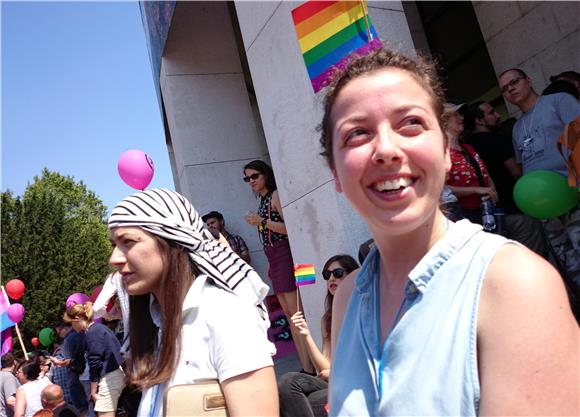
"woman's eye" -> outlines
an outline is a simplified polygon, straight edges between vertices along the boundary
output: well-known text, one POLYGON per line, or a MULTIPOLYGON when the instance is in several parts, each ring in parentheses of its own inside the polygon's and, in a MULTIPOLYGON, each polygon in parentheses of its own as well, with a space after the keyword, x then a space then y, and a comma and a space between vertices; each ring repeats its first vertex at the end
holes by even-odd
POLYGON ((414 117, 405 120, 402 124, 400 130, 402 134, 411 136, 416 135, 422 132, 425 127, 423 122, 421 119, 414 117))
POLYGON ((365 130, 361 128, 356 128, 350 131, 349 131, 347 135, 346 134, 345 142, 349 143, 348 142, 358 138, 364 137, 369 133, 365 130))

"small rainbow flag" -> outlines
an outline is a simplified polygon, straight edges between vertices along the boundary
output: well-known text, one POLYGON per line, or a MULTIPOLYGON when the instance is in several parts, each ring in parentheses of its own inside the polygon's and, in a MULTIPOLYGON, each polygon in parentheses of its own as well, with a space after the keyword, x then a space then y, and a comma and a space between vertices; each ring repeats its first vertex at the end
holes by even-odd
POLYGON ((368 15, 368 10, 364 1, 318 1, 310 0, 291 11, 300 47, 315 94, 324 87, 329 80, 335 67, 341 68, 345 67, 348 56, 352 53, 363 55, 381 47, 381 43, 372 24, 368 15))
POLYGON ((294 266, 294 274, 296 282, 296 286, 299 287, 305 285, 314 284, 316 279, 314 265, 312 264, 299 264, 294 266))

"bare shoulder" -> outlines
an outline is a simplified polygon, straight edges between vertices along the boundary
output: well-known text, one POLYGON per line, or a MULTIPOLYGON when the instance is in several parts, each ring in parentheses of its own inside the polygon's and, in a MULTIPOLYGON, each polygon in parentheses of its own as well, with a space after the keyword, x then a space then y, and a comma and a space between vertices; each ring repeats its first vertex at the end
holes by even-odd
POLYGON ((478 366, 481 389, 481 403, 480 414, 515 415, 569 415, 578 411, 577 399, 579 375, 577 364, 579 360, 579 340, 578 327, 571 310, 562 279, 549 263, 526 248, 512 244, 506 244, 500 248, 488 268, 483 284, 480 302, 477 327, 478 366))
POLYGON ((500 248, 490 264, 483 284, 479 317, 479 323, 485 326, 490 319, 496 319, 501 312, 498 307, 504 305, 509 308, 510 315, 514 320, 518 319, 517 311, 526 319, 537 316, 543 316, 566 321, 573 319, 563 281, 559 274, 551 264, 525 247, 513 244, 506 244, 500 248))
POLYGON ((282 214, 282 207, 278 191, 276 190, 275 189, 272 193, 272 205, 276 211, 278 211, 279 214, 282 214))

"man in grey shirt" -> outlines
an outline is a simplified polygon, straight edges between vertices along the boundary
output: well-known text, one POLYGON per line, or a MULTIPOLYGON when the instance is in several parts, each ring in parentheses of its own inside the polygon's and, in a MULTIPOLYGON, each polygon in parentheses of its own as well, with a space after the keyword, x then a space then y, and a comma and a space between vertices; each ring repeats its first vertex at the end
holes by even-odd
POLYGON ((15 362, 15 359, 11 351, 1 356, 2 367, 0 373, 0 417, 12 417, 14 408, 16 391, 20 384, 13 374, 15 362))
MULTIPOLYGON (((499 85, 506 100, 515 105, 522 111, 522 115, 514 126, 512 139, 517 162, 521 162, 524 175, 534 170, 548 170, 567 177, 567 168, 562 157, 558 152, 556 144, 566 125, 580 115, 580 102, 568 93, 557 93, 545 96, 539 96, 532 87, 531 80, 523 70, 515 68, 505 71, 499 75, 499 85)), ((574 298, 580 293, 580 209, 577 205, 564 215, 542 221, 546 235, 559 264, 561 273, 565 275, 570 290, 572 306, 577 318, 580 319, 580 300, 574 298)))

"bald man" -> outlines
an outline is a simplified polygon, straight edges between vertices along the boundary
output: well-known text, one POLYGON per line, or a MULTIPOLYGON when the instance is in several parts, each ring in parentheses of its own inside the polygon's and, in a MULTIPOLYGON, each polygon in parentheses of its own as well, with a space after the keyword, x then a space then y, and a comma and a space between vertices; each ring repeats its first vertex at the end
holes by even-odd
POLYGON ((64 399, 64 394, 62 389, 59 385, 53 384, 44 388, 41 393, 41 400, 44 408, 52 410, 55 417, 80 417, 80 413, 73 406, 66 403, 64 399))

